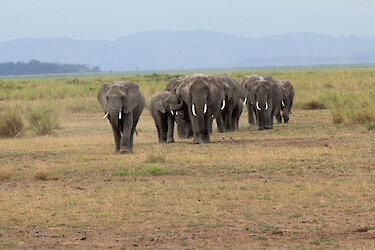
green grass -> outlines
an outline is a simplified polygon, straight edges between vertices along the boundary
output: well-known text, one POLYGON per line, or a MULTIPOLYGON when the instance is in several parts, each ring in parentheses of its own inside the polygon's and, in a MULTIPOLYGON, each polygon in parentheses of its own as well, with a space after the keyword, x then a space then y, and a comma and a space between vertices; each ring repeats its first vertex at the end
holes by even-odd
POLYGON ((170 171, 160 167, 156 166, 153 165, 153 166, 146 167, 141 169, 142 170, 135 171, 131 171, 127 169, 122 170, 114 172, 112 175, 113 176, 119 176, 123 177, 128 176, 155 176, 166 175, 170 174, 170 171))

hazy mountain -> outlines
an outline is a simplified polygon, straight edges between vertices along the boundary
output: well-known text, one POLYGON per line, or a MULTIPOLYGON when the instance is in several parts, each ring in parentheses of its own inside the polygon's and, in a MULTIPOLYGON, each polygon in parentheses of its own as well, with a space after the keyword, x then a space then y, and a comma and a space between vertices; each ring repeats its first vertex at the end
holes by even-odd
POLYGON ((137 33, 122 37, 115 41, 81 40, 76 40, 65 38, 52 38, 38 39, 26 38, 0 43, 0 62, 6 62, 29 61, 33 59, 44 62, 87 64, 91 66, 98 66, 104 70, 148 70, 232 67, 261 66, 275 66, 317 64, 364 63, 375 63, 375 38, 354 36, 348 37, 334 37, 318 34, 304 33, 277 35, 256 39, 241 37, 206 31, 183 31, 179 32, 159 31, 137 33))

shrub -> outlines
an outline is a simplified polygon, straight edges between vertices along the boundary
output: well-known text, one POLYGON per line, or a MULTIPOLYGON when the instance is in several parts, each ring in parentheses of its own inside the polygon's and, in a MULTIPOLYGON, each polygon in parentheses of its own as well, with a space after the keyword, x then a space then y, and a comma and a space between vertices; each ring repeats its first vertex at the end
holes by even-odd
POLYGON ((21 116, 18 114, 12 111, 8 112, 2 112, 0 115, 0 137, 6 137, 10 138, 15 137, 20 135, 24 128, 24 123, 21 116))
POLYGON ((59 127, 58 116, 57 112, 51 109, 47 108, 39 107, 40 108, 35 108, 29 112, 29 121, 31 129, 38 135, 42 135, 51 134, 53 130, 59 127))
POLYGON ((35 181, 36 180, 40 180, 43 181, 47 180, 49 176, 47 172, 48 171, 42 170, 40 170, 36 172, 34 176, 35 181))
POLYGON ((317 100, 313 100, 306 102, 302 104, 302 109, 307 110, 321 109, 325 109, 327 108, 325 104, 317 100))

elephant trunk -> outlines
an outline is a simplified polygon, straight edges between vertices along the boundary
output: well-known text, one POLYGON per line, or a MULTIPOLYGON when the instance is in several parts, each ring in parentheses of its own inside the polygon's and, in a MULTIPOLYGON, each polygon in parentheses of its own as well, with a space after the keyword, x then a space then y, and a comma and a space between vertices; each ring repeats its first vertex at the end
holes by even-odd
POLYGON ((177 104, 171 104, 170 106, 171 110, 177 111, 182 109, 184 103, 182 102, 184 101, 181 101, 177 104))

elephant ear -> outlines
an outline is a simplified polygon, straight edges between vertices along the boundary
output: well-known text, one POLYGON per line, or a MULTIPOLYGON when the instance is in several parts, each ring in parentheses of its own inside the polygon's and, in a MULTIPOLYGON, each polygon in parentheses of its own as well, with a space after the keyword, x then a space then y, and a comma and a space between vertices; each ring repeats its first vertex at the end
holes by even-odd
POLYGON ((141 98, 140 95, 139 86, 136 84, 132 82, 121 83, 123 84, 125 94, 124 113, 128 113, 132 112, 135 108, 137 105, 138 107, 141 98))
POLYGON ((157 110, 162 113, 166 113, 166 109, 164 108, 163 101, 161 100, 159 100, 155 102, 155 106, 156 110, 157 110))
POLYGON ((176 91, 176 95, 186 103, 190 102, 189 97, 189 92, 190 80, 191 82, 190 77, 186 77, 182 79, 181 84, 177 87, 176 91))
POLYGON ((105 82, 101 87, 98 94, 97 98, 99 103, 100 104, 104 111, 104 112, 108 112, 107 102, 106 95, 106 94, 108 90, 112 84, 113 83, 107 82, 105 82))

